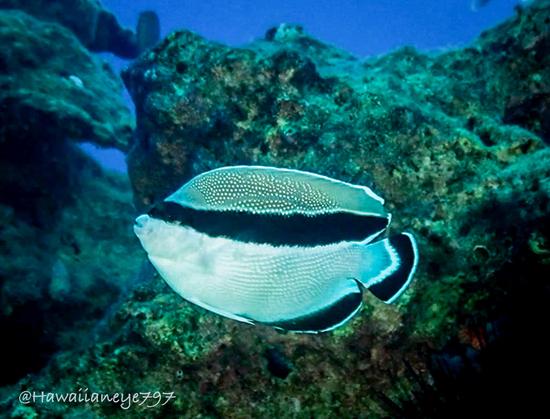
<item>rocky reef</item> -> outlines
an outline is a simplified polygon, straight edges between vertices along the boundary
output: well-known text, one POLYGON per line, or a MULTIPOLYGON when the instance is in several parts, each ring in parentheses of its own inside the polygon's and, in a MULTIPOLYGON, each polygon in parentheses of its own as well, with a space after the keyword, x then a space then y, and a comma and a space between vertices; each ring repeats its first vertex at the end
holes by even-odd
POLYGON ((135 32, 122 26, 118 21, 116 16, 102 6, 99 0, 0 0, 0 9, 7 9, 20 10, 41 20, 58 24, 70 30, 85 47, 95 52, 112 52, 120 57, 129 59, 137 57, 143 50, 150 47, 156 43, 160 34, 160 29, 157 15, 150 11, 142 13, 135 32))
POLYGON ((0 143, 4 145, 22 137, 71 138, 79 140, 93 140, 100 145, 126 149, 133 131, 133 120, 123 101, 120 80, 113 73, 110 67, 92 55, 78 40, 73 33, 58 24, 42 21, 18 10, 0 10, 0 40, 4 46, 0 54, 0 143))
POLYGON ((143 211, 201 171, 229 164, 264 164, 307 170, 371 187, 386 199, 396 231, 411 230, 418 239, 421 260, 414 283, 395 305, 384 305, 367 294, 362 312, 343 328, 321 335, 284 334, 267 327, 245 325, 202 310, 176 296, 148 266, 140 273, 143 283, 133 290, 102 325, 106 335, 87 347, 59 352, 41 373, 23 379, 6 391, 0 408, 16 417, 76 415, 91 417, 134 415, 204 417, 448 417, 536 412, 544 400, 539 380, 548 376, 548 345, 544 332, 550 313, 550 167, 548 100, 550 96, 550 1, 538 0, 501 25, 486 32, 467 47, 433 55, 409 47, 363 61, 310 37, 299 26, 283 25, 268 31, 264 39, 238 49, 210 42, 188 31, 175 32, 132 64, 122 76, 137 108, 137 129, 127 155, 135 205, 143 211), (133 405, 127 412, 116 403, 20 405, 17 396, 21 390, 72 392, 81 390, 91 393, 174 392, 176 399, 162 406, 133 405))
MULTIPOLYGON (((175 32, 155 52, 142 57, 122 76, 134 99, 139 117, 137 139, 129 155, 129 168, 138 206, 146 206, 175 189, 185 179, 208 168, 229 162, 244 163, 278 164, 331 174, 337 177, 375 184, 387 195, 386 181, 373 173, 383 162, 386 169, 399 159, 404 160, 409 148, 422 144, 425 149, 453 135, 473 135, 488 147, 527 139, 528 135, 510 127, 498 128, 509 120, 549 141, 543 106, 534 106, 535 112, 522 112, 520 103, 546 103, 548 92, 548 24, 534 10, 544 5, 537 5, 496 29, 483 35, 471 47, 434 56, 408 48, 362 63, 343 52, 322 44, 302 33, 301 29, 284 25, 268 32, 266 40, 240 50, 209 42, 190 32, 175 32), (343 163, 339 152, 343 147, 351 158, 343 163), (395 137, 407 137, 408 145, 395 137), (496 144, 496 130, 502 139, 496 144)), ((439 178, 440 174, 432 170, 430 176, 439 178)), ((438 160, 446 160, 446 155, 437 155, 438 160)))
MULTIPOLYGON (((128 287, 139 268, 138 249, 134 242, 128 220, 132 218, 131 192, 127 180, 119 175, 107 174, 79 150, 68 147, 63 151, 72 162, 72 178, 69 185, 63 184, 57 186, 63 191, 58 193, 55 186, 41 193, 57 195, 39 196, 29 205, 41 206, 41 219, 31 218, 13 200, 9 202, 4 198, 0 206, 0 269, 2 310, 0 314, 0 329, 3 337, 5 358, 9 360, 3 367, 1 385, 11 384, 25 374, 38 371, 48 362, 53 353, 61 349, 86 347, 94 338, 92 331, 128 287), (52 201, 62 206, 53 212, 52 201)), ((31 175, 42 176, 39 169, 31 175)), ((46 163, 40 169, 47 170, 46 163)))
POLYGON ((133 118, 123 101, 121 80, 106 63, 91 54, 71 31, 55 22, 40 20, 19 10, 0 9, 0 187, 0 329, 5 357, 0 382, 2 386, 13 384, 29 373, 38 372, 58 350, 85 346, 91 342, 98 324, 117 301, 139 268, 139 253, 128 221, 134 214, 127 176, 106 173, 77 147, 77 141, 94 141, 97 145, 127 149, 133 130, 133 118))

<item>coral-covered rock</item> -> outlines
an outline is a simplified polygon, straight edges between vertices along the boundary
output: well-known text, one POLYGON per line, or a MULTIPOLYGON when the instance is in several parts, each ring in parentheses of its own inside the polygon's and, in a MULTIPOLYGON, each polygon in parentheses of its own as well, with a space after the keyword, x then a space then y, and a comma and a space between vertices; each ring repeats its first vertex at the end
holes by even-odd
POLYGON ((15 141, 19 138, 70 138, 80 140, 94 140, 98 145, 126 149, 132 134, 133 124, 131 115, 123 101, 121 84, 108 65, 88 52, 70 31, 56 24, 38 20, 20 11, 0 10, 0 41, 3 46, 0 53, 0 143, 15 141))
POLYGON ((86 48, 96 52, 111 52, 123 58, 135 58, 142 52, 144 47, 151 47, 150 42, 156 43, 158 39, 158 19, 155 13, 149 12, 141 14, 137 33, 121 26, 116 17, 110 12, 102 7, 101 3, 97 0, 0 0, 0 8, 21 10, 41 20, 58 23, 72 31, 86 48))
MULTIPOLYGON (((362 63, 347 54, 308 37, 300 29, 286 25, 268 32, 266 39, 241 50, 209 42, 192 33, 183 31, 172 34, 152 53, 143 56, 122 75, 136 103, 139 118, 137 136, 129 155, 129 168, 138 206, 144 207, 168 194, 193 175, 219 165, 241 163, 277 164, 320 172, 340 178, 379 185, 385 194, 384 179, 376 179, 374 173, 383 162, 387 169, 417 144, 436 144, 451 137, 471 136, 481 154, 495 155, 495 150, 485 150, 482 146, 503 145, 533 136, 501 123, 517 124, 545 138, 549 72, 548 29, 544 23, 547 13, 543 2, 521 12, 516 18, 485 34, 470 47, 433 56, 408 48, 362 63), (352 156, 342 163, 342 155, 352 156)), ((435 172, 427 172, 428 176, 441 179, 435 172)), ((453 161, 440 154, 439 160, 453 161)), ((459 165, 470 165, 469 159, 459 165)))

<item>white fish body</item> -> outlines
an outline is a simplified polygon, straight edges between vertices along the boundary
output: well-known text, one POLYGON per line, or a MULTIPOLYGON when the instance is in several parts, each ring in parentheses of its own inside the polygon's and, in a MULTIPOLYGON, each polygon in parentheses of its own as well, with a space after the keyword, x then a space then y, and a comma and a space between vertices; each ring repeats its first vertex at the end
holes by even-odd
MULTIPOLYGON (((407 234, 369 244, 374 235, 370 235, 361 241, 338 241, 329 243, 305 245, 257 242, 237 239, 210 229, 207 233, 198 230, 208 228, 194 221, 197 216, 194 211, 188 225, 147 215, 138 216, 134 229, 154 266, 174 291, 186 299, 213 312, 237 320, 250 323, 258 322, 285 329, 303 332, 316 332, 330 330, 344 323, 360 309, 362 300, 362 288, 368 288, 385 301, 391 302, 408 286, 416 265, 416 248, 413 237, 407 234), (389 278, 394 278, 389 290, 383 283, 389 278), (407 264, 399 254, 405 251, 407 264)), ((268 217, 277 217, 277 209, 298 205, 291 188, 286 188, 284 201, 280 204, 266 196, 267 186, 256 188, 258 195, 250 194, 256 187, 249 185, 248 189, 238 185, 221 194, 226 200, 203 199, 193 191, 197 176, 165 201, 187 204, 190 195, 194 199, 193 203, 202 202, 198 218, 206 216, 206 211, 215 211, 215 217, 224 217, 218 208, 230 201, 235 208, 223 209, 241 214, 243 206, 236 197, 242 194, 250 205, 244 216, 249 217, 252 210, 261 212, 258 202, 268 202, 272 212, 268 217), (205 208, 207 203, 215 208, 205 208)), ((381 202, 372 198, 369 211, 381 202)), ((278 169, 264 168, 271 171, 264 179, 269 179, 278 169)), ((319 206, 316 199, 317 211, 327 211, 325 206, 319 206)), ((262 168, 255 167, 261 177, 266 174, 262 168)), ((262 229, 263 224, 257 222, 252 228, 262 229)), ((339 200, 350 205, 349 196, 339 200)), ((270 237, 263 235, 260 239, 269 241, 270 237)), ((380 217, 390 217, 379 210, 380 217)), ((280 185, 271 191, 279 193, 280 185)), ((282 227, 290 218, 283 218, 282 227)), ((360 207, 352 210, 361 213, 360 207)), ((316 217, 314 212, 307 217, 316 217)), ((314 202, 300 198, 304 202, 314 202)))

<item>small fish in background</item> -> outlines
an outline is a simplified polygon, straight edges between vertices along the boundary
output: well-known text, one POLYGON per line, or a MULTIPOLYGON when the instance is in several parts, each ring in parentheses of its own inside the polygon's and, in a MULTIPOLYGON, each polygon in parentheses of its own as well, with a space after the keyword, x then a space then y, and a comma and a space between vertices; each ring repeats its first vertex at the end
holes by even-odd
POLYGON ((258 166, 235 166, 217 169, 198 175, 135 221, 134 230, 153 265, 174 291, 189 301, 213 312, 245 323, 260 323, 291 331, 313 333, 331 330, 345 323, 358 312, 362 304, 362 289, 367 289, 386 303, 391 303, 405 290, 412 279, 418 258, 415 240, 410 233, 398 234, 379 241, 374 241, 389 225, 391 217, 383 208, 384 201, 369 188, 302 171, 258 166))
POLYGON ((160 24, 158 16, 155 11, 144 11, 140 13, 136 30, 137 45, 140 52, 142 52, 155 46, 160 41, 160 24))

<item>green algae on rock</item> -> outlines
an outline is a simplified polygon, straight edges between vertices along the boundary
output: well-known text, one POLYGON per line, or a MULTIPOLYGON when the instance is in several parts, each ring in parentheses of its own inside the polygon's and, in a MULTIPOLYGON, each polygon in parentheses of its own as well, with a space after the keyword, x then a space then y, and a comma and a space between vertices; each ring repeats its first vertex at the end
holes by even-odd
POLYGON ((137 137, 128 156, 129 168, 138 206, 147 206, 174 190, 186 180, 202 171, 225 164, 284 165, 288 167, 322 172, 327 175, 372 184, 373 178, 365 179, 361 176, 376 162, 384 162, 386 168, 398 161, 397 157, 409 155, 416 144, 437 144, 450 137, 471 136, 478 153, 486 153, 485 146, 504 146, 505 142, 527 145, 535 135, 501 123, 502 119, 512 121, 545 137, 543 108, 529 114, 529 121, 510 119, 509 104, 532 91, 545 93, 549 73, 544 1, 535 5, 497 29, 486 33, 470 47, 437 55, 421 53, 409 47, 363 63, 296 30, 292 36, 275 36, 280 32, 289 32, 288 25, 268 33, 268 39, 243 48, 231 48, 207 41, 188 31, 175 32, 152 52, 139 58, 123 75, 139 114, 137 137), (516 80, 517 66, 540 81, 536 84, 516 80), (351 157, 340 163, 334 152, 337 146, 351 157))

